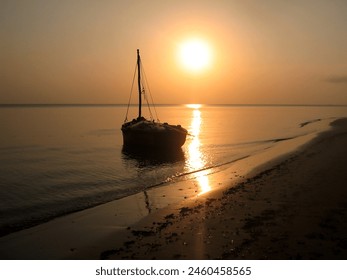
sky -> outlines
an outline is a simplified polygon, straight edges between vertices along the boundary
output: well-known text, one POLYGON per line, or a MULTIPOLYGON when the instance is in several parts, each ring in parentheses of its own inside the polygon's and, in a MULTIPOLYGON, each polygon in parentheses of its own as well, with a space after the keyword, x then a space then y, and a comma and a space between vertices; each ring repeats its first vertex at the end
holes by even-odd
POLYGON ((0 103, 62 104, 127 104, 129 97, 136 61, 136 50, 140 49, 142 61, 155 103, 170 104, 201 103, 212 104, 347 104, 347 0, 263 0, 145 0, 83 0, 0 0, 0 103), (179 59, 179 46, 192 39, 203 41, 209 48, 210 59, 208 65, 197 71, 188 70, 179 59))

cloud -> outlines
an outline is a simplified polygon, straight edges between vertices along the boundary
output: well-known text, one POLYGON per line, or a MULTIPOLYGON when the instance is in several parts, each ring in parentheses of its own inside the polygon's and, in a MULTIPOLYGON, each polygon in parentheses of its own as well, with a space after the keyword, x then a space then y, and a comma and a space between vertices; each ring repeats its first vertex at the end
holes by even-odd
POLYGON ((338 84, 347 84, 347 75, 337 75, 335 76, 331 76, 325 79, 326 82, 338 84))

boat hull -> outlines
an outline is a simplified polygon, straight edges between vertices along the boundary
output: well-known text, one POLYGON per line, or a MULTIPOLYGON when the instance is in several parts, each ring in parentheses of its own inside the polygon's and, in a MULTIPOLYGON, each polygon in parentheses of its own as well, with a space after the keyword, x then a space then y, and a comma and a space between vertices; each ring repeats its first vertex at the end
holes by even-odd
POLYGON ((187 132, 183 127, 166 124, 156 124, 154 125, 149 122, 147 123, 131 125, 123 125, 122 129, 123 139, 123 146, 128 147, 139 149, 178 149, 185 143, 187 132))

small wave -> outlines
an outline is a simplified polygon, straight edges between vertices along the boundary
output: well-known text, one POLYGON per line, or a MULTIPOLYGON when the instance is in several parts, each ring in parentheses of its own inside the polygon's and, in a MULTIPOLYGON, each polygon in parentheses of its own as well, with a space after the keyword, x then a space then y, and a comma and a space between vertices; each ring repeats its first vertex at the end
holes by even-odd
POLYGON ((180 173, 172 176, 163 181, 153 185, 146 187, 146 189, 148 189, 160 186, 164 184, 169 183, 175 180, 175 179, 184 177, 190 175, 198 173, 204 171, 208 170, 212 170, 212 169, 228 165, 244 159, 249 157, 252 155, 245 155, 247 156, 240 157, 232 160, 217 164, 211 165, 198 169, 187 172, 180 173))
POLYGON ((0 147, 0 152, 21 152, 29 150, 30 151, 34 151, 42 148, 38 145, 24 145, 22 146, 12 146, 0 147))
POLYGON ((88 135, 100 136, 104 136, 113 135, 115 134, 116 129, 112 128, 114 129, 103 129, 93 130, 88 133, 88 135))
POLYGON ((310 124, 321 121, 323 119, 317 118, 319 119, 316 119, 304 122, 299 124, 300 127, 303 127, 310 124))
POLYGON ((287 137, 277 138, 267 139, 251 141, 247 142, 243 142, 231 144, 225 145, 223 146, 235 146, 237 147, 242 146, 255 145, 264 144, 275 143, 283 141, 295 139, 296 138, 301 136, 303 135, 297 135, 295 136, 287 137))

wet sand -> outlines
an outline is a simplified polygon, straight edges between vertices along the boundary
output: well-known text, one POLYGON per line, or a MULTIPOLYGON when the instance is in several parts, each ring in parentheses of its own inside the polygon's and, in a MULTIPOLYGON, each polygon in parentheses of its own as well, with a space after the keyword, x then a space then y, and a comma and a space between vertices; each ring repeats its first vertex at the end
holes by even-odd
POLYGON ((333 129, 323 133, 309 143, 288 155, 285 150, 290 151, 289 141, 259 155, 233 164, 226 170, 208 176, 210 185, 216 190, 199 195, 193 195, 197 190, 196 181, 181 182, 170 186, 153 190, 57 219, 43 225, 6 236, 0 239, 0 259, 257 259, 347 259, 347 253, 347 132, 347 119, 341 119, 333 122, 333 129))

